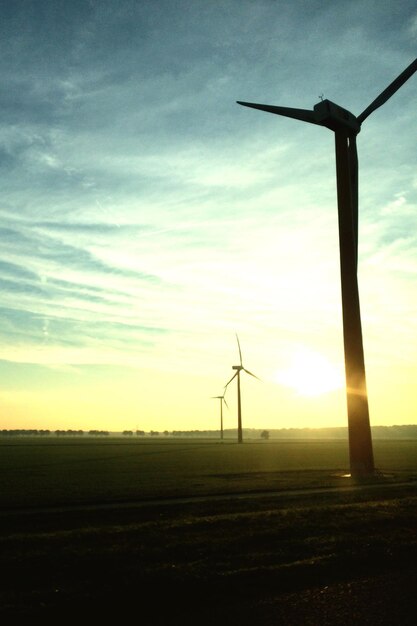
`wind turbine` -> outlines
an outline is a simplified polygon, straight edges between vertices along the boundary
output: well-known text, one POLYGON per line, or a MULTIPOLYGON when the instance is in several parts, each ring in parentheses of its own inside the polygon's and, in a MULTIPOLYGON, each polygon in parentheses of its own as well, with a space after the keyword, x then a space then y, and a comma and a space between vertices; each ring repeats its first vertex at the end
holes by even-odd
POLYGON ((229 384, 237 377, 237 392, 238 414, 238 443, 243 443, 242 426, 241 397, 240 376, 241 371, 245 372, 251 376, 260 380, 259 378, 249 371, 243 366, 241 349, 239 339, 236 333, 236 337, 238 345, 240 361, 240 365, 236 365, 232 366, 232 369, 237 371, 235 373, 225 386, 225 393, 229 384))
POLYGON ((417 70, 417 58, 385 89, 381 92, 361 114, 357 116, 327 99, 316 104, 313 110, 299 109, 238 101, 238 104, 283 116, 326 127, 335 133, 335 144, 340 256, 343 326, 349 441, 350 468, 351 475, 357 477, 374 475, 374 463, 367 394, 357 273, 358 245, 358 166, 356 138, 361 129, 361 125, 370 114, 385 103, 417 70))
POLYGON ((223 440, 223 401, 227 408, 228 406, 224 395, 220 395, 222 396, 216 396, 211 398, 214 399, 219 399, 220 401, 220 426, 221 440, 223 440))

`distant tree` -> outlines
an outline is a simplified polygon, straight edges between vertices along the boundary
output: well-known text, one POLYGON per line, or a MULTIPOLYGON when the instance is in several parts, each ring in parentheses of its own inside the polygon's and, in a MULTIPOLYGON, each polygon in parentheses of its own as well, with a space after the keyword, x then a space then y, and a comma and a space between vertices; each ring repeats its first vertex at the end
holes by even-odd
POLYGON ((136 436, 145 436, 145 431, 141 430, 136 430, 136 436))
POLYGON ((159 436, 159 432, 157 431, 155 431, 151 430, 150 433, 151 436, 159 436))
POLYGON ((165 436, 168 436, 169 435, 169 431, 165 430, 164 433, 165 436))
POLYGON ((129 430, 124 430, 122 434, 125 436, 133 436, 133 431, 129 430))
POLYGON ((260 435, 260 437, 264 439, 264 440, 268 440, 270 435, 268 430, 263 430, 260 435))

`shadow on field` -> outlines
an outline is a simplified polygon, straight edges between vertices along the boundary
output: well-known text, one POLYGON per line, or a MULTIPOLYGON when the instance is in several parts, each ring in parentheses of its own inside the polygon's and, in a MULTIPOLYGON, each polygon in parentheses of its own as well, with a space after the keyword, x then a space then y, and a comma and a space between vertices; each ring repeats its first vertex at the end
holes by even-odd
POLYGON ((414 485, 394 486, 382 490, 313 494, 294 499, 246 499, 142 508, 61 512, 1 518, 4 581, 0 589, 0 617, 3 623, 53 623, 87 621, 125 625, 134 619, 143 626, 270 626, 279 624, 299 626, 415 626, 417 581, 416 577, 417 537, 415 526, 417 499, 414 485))

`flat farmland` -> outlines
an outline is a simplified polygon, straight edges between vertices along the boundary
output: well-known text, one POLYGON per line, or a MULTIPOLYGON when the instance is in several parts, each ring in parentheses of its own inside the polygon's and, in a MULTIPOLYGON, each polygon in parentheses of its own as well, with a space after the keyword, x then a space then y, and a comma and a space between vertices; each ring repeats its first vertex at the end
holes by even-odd
POLYGON ((64 619, 127 623, 134 614, 143 626, 183 625, 271 626, 277 624, 305 626, 387 625, 415 626, 417 587, 417 441, 374 441, 375 460, 380 473, 371 481, 358 484, 341 476, 348 471, 347 441, 247 441, 243 444, 208 440, 55 439, 3 439, 0 443, 0 478, 1 482, 0 543, 4 579, 0 589, 0 616, 5 623, 55 623, 64 619))
MULTIPOLYGON (((242 446, 232 441, 194 440, 135 440, 120 438, 49 438, 45 440, 37 438, 0 438, 0 499, 2 508, 31 507, 132 501, 146 499, 195 496, 260 491, 286 490, 311 487, 344 486, 340 476, 348 471, 348 443, 342 440, 245 442, 242 446)), ((417 440, 374 441, 375 464, 379 470, 397 480, 402 480, 417 473, 417 440)))

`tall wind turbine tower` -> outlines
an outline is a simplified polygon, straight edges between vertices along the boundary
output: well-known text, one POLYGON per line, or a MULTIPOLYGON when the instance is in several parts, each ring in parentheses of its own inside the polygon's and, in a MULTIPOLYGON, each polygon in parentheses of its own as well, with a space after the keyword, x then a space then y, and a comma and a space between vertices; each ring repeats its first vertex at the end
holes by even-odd
POLYGON ((361 125, 370 114, 385 103, 417 70, 417 59, 416 59, 357 117, 347 110, 328 100, 322 100, 311 110, 300 109, 238 101, 238 104, 317 125, 326 127, 335 133, 335 144, 340 256, 343 328, 348 421, 350 466, 351 475, 355 477, 365 477, 374 474, 374 463, 368 404, 357 276, 358 244, 358 166, 356 138, 361 129, 361 125))
POLYGON ((241 402, 241 395, 240 374, 242 370, 251 376, 259 380, 259 378, 249 371, 243 366, 242 358, 242 354, 239 339, 237 335, 236 336, 238 346, 240 361, 240 365, 236 365, 232 366, 232 369, 237 371, 235 373, 225 386, 225 393, 228 385, 237 377, 237 395, 238 417, 238 443, 242 443, 243 441, 242 419, 241 402))

